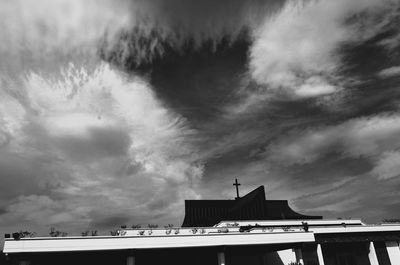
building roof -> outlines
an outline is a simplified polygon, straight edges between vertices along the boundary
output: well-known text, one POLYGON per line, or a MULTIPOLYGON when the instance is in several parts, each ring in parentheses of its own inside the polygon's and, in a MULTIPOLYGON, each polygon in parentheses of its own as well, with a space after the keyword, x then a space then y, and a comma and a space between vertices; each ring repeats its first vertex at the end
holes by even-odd
POLYGON ((255 245, 265 245, 311 243, 363 242, 373 240, 400 240, 400 225, 366 225, 358 220, 295 220, 262 221, 256 224, 252 221, 236 221, 221 223, 219 227, 197 228, 169 228, 123 229, 117 236, 89 236, 67 237, 40 237, 15 239, 5 238, 4 253, 64 252, 75 251, 92 251, 111 250, 176 248, 191 247, 209 247, 255 245), (309 230, 304 230, 304 222, 308 222, 309 230), (249 228, 243 231, 242 225, 249 228))
POLYGON ((274 244, 285 244, 311 242, 315 241, 314 234, 298 230, 298 231, 287 232, 283 231, 271 233, 260 232, 256 233, 228 232, 202 233, 190 234, 184 233, 176 235, 174 233, 167 235, 147 235, 149 234, 130 236, 126 235, 120 236, 110 236, 104 237, 100 236, 92 237, 69 237, 25 238, 17 240, 5 239, 4 253, 39 252, 83 251, 115 250, 134 249, 148 249, 171 248, 196 247, 205 247, 247 245, 274 244))
POLYGON ((243 197, 233 200, 185 200, 185 217, 182 226, 185 227, 191 227, 212 226, 224 220, 226 221, 233 220, 280 220, 313 219, 322 219, 322 216, 313 216, 303 215, 292 210, 289 205, 287 200, 266 200, 264 186, 260 186, 243 197))

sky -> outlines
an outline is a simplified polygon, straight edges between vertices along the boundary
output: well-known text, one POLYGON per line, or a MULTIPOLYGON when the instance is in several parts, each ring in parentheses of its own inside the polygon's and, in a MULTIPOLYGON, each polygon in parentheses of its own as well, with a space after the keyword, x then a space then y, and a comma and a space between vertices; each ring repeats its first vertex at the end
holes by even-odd
POLYGON ((360 218, 373 224, 389 218, 400 218, 400 2, 396 0, 219 0, 89 0, 81 1, 59 0, 0 1, 0 163, 0 233, 29 230, 45 236, 52 227, 73 234, 88 230, 99 230, 106 234, 122 225, 149 224, 180 225, 184 218, 184 199, 231 199, 235 198, 234 179, 238 178, 241 184, 240 191, 242 195, 261 185, 265 186, 267 199, 286 199, 297 212, 329 218, 360 218))

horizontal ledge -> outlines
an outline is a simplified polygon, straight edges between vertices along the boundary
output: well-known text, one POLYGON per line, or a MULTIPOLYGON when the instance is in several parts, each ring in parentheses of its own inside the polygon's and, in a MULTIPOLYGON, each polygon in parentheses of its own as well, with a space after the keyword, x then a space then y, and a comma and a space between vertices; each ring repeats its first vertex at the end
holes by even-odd
POLYGON ((198 247, 203 247, 243 245, 278 244, 309 242, 314 242, 315 240, 313 233, 297 232, 289 233, 251 233, 229 234, 207 235, 180 236, 146 237, 109 237, 73 238, 61 238, 55 239, 51 238, 47 238, 12 240, 5 241, 3 253, 41 252, 87 251, 104 250, 144 249, 169 248, 198 247))

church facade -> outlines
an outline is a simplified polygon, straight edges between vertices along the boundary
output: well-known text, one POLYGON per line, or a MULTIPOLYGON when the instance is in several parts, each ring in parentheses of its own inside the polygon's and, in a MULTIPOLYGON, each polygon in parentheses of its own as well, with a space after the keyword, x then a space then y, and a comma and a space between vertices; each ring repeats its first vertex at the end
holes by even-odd
POLYGON ((185 206, 186 213, 182 227, 122 229, 114 236, 45 237, 20 238, 16 235, 5 239, 4 250, 8 264, 23 265, 70 264, 105 264, 138 265, 167 264, 222 265, 291 265, 295 264, 310 265, 400 265, 400 225, 367 225, 359 219, 337 220, 324 219, 320 216, 308 216, 297 213, 290 208, 287 201, 275 201, 265 200, 264 188, 260 187, 245 196, 232 201, 186 201, 185 206))

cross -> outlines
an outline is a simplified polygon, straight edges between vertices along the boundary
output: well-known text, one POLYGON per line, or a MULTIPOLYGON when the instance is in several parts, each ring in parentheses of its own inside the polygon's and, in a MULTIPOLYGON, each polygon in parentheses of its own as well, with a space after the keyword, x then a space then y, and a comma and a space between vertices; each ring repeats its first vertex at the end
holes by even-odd
POLYGON ((235 180, 235 184, 234 182, 233 185, 236 186, 236 191, 237 195, 236 199, 237 199, 241 198, 239 196, 239 187, 237 187, 241 185, 242 184, 238 183, 237 177, 235 180))

